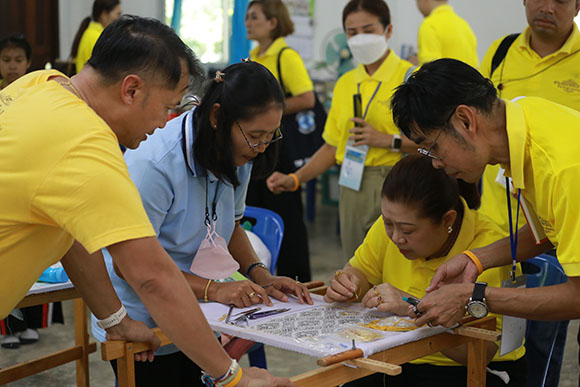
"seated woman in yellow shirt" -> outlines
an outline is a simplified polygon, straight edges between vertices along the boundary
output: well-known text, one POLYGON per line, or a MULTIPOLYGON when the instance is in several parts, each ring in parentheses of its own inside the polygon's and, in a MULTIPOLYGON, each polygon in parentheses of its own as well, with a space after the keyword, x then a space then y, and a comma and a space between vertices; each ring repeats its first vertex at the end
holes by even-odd
MULTIPOLYGON (((370 229, 362 245, 356 250, 355 255, 331 280, 325 298, 326 302, 343 302, 358 295, 364 306, 404 316, 409 313, 409 304, 403 300, 402 296, 423 297, 432 277, 439 266, 460 252, 485 245, 501 237, 501 232, 495 224, 474 209, 479 206, 479 196, 475 186, 447 176, 443 170, 434 168, 429 158, 418 155, 410 155, 400 160, 387 175, 382 188, 381 201, 381 216, 370 229)), ((465 345, 448 351, 433 354, 404 365, 402 374, 395 377, 386 376, 388 386, 461 386, 466 384, 466 367, 467 349, 465 345)), ((523 346, 500 358, 497 344, 489 342, 488 347, 488 367, 495 371, 507 371, 511 380, 509 386, 525 385, 526 369, 523 346)), ((509 278, 509 266, 485 271, 477 280, 499 287, 502 280, 509 278)), ((362 379, 350 385, 382 385, 383 375, 375 374, 368 378, 379 378, 375 380, 362 379)), ((492 372, 487 374, 487 386, 505 386, 504 382, 492 372)), ((501 315, 496 315, 498 331, 501 328, 501 315)))

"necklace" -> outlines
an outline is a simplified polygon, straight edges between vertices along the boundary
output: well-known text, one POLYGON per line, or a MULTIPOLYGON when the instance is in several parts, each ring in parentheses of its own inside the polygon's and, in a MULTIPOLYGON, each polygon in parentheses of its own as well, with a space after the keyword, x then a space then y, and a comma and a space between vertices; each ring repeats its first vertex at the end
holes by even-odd
POLYGON ((59 81, 58 83, 63 86, 68 86, 79 99, 83 100, 79 92, 73 84, 70 79, 65 80, 67 81, 59 81))

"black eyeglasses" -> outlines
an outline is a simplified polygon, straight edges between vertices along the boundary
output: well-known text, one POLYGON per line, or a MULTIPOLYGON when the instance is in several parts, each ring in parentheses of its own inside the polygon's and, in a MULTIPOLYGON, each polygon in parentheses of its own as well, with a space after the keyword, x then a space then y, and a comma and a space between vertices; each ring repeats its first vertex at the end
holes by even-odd
MULTIPOLYGON (((433 149, 436 145, 438 139, 443 131, 444 128, 442 127, 429 148, 427 149, 423 147, 418 148, 417 150, 421 155, 429 157, 436 160, 441 160, 439 157, 434 154, 433 149)), ((456 106, 451 112, 451 113, 445 122, 446 126, 449 123, 457 108, 456 106)))
POLYGON ((278 126, 275 130, 271 132, 266 134, 266 138, 269 138, 269 140, 265 140, 260 142, 256 144, 252 144, 247 137, 242 128, 240 124, 236 121, 236 123, 238 126, 242 134, 248 145, 252 150, 262 145, 270 145, 270 144, 280 140, 284 137, 283 136, 281 130, 278 126))

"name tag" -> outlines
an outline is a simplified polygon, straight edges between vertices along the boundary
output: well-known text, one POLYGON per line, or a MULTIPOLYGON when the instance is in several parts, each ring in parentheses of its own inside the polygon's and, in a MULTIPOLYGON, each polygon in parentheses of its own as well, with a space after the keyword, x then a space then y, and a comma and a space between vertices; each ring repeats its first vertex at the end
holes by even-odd
POLYGON ((369 148, 368 145, 358 146, 353 146, 351 140, 349 140, 345 149, 345 153, 340 173, 339 182, 340 185, 354 190, 359 192, 364 170, 364 165, 369 148))
MULTIPOLYGON (((502 334, 500 348, 500 356, 503 356, 517 349, 523 345, 526 327, 526 319, 510 316, 506 316, 504 315, 502 319, 502 334)), ((510 279, 502 281, 502 288, 525 288, 526 284, 526 275, 521 275, 517 277, 515 283, 510 279)))

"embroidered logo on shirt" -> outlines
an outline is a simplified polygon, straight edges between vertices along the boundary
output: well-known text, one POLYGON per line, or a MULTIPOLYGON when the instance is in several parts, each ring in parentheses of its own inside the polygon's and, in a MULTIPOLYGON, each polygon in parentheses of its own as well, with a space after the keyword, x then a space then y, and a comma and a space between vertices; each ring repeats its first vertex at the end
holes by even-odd
POLYGON ((580 84, 574 80, 572 79, 567 79, 569 80, 559 81, 554 81, 554 84, 558 87, 562 89, 567 93, 575 93, 580 92, 580 84))

